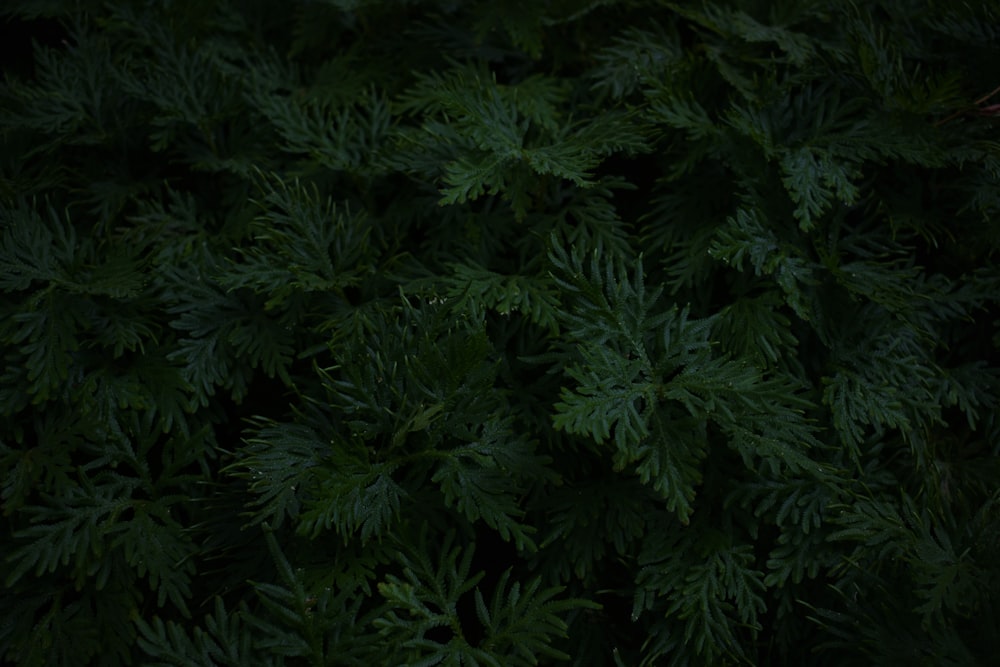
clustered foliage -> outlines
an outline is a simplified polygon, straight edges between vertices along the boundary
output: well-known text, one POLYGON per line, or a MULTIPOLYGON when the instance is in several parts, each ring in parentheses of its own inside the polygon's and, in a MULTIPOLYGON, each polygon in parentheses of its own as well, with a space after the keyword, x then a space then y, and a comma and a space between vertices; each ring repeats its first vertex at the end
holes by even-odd
POLYGON ((5 80, 0 88, 0 493, 0 660, 19 665, 472 665, 983 665, 1000 653, 1000 377, 998 365, 1000 150, 995 90, 1000 84, 1000 17, 993 3, 896 0, 850 3, 800 1, 520 0, 8 0, 2 5, 5 80))

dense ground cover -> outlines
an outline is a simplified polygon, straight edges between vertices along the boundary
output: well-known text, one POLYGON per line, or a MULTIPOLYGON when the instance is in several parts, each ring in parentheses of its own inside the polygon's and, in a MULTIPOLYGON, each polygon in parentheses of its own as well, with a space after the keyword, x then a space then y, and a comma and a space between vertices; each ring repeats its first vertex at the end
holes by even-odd
POLYGON ((739 1, 690 4, 635 0, 368 1, 14 0, 2 5, 5 80, 0 88, 0 543, 0 658, 17 665, 454 665, 987 664, 999 651, 1000 483, 997 358, 1000 34, 992 3, 739 1))

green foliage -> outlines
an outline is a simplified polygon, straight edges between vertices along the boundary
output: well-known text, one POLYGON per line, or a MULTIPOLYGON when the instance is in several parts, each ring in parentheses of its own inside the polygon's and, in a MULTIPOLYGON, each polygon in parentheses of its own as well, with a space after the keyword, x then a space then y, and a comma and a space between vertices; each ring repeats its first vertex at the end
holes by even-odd
MULTIPOLYGON (((759 631, 758 616, 766 607, 762 594, 765 590, 763 571, 753 570, 754 556, 750 544, 734 545, 727 536, 710 527, 700 531, 676 535, 668 542, 648 541, 638 559, 637 588, 632 618, 637 619, 645 610, 654 609, 665 615, 669 623, 660 630, 669 636, 677 632, 668 625, 681 624, 685 648, 681 653, 690 653, 708 662, 737 658, 747 662, 748 658, 736 637, 741 629, 748 629, 753 637, 759 631), (660 602, 665 597, 669 603, 660 602)), ((644 664, 650 664, 660 657, 655 649, 644 658, 644 664)))
POLYGON ((455 533, 446 533, 440 548, 431 551, 424 534, 416 543, 418 550, 403 549, 399 558, 404 577, 389 575, 386 582, 379 585, 379 591, 386 600, 387 610, 373 622, 382 640, 398 647, 399 655, 391 658, 388 664, 415 665, 431 664, 536 665, 541 657, 564 659, 570 657, 551 645, 550 636, 565 636, 567 625, 558 614, 577 608, 600 608, 595 604, 582 600, 556 599, 563 587, 541 588, 541 578, 536 578, 525 585, 511 579, 511 569, 504 571, 496 583, 489 604, 478 585, 484 573, 470 575, 473 549, 454 546, 455 533), (475 619, 460 616, 458 601, 471 592, 474 596, 475 619), (430 638, 429 632, 438 628, 443 628, 448 640, 430 638), (474 621, 481 625, 476 634, 482 637, 477 641, 470 641, 471 627, 474 621), (427 556, 429 551, 439 553, 440 562, 436 563, 427 556))
POLYGON ((697 5, 629 0, 477 1, 172 2, 13 0, 0 9, 4 78, 0 86, 0 582, 0 662, 22 665, 464 665, 987 664, 997 653, 1000 580, 998 345, 1000 154, 995 138, 1000 67, 996 10, 988 3, 707 1, 697 5))

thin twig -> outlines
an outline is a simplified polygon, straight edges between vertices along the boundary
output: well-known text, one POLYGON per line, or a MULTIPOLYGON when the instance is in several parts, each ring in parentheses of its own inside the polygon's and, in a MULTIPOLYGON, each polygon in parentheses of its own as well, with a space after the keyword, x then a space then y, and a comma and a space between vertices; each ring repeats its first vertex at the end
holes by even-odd
MULTIPOLYGON (((969 112, 973 109, 962 109, 955 112, 945 118, 934 123, 935 126, 941 126, 957 117, 969 112)), ((974 101, 973 104, 977 107, 988 100, 992 97, 1000 92, 1000 86, 999 86, 987 94, 974 101)))

